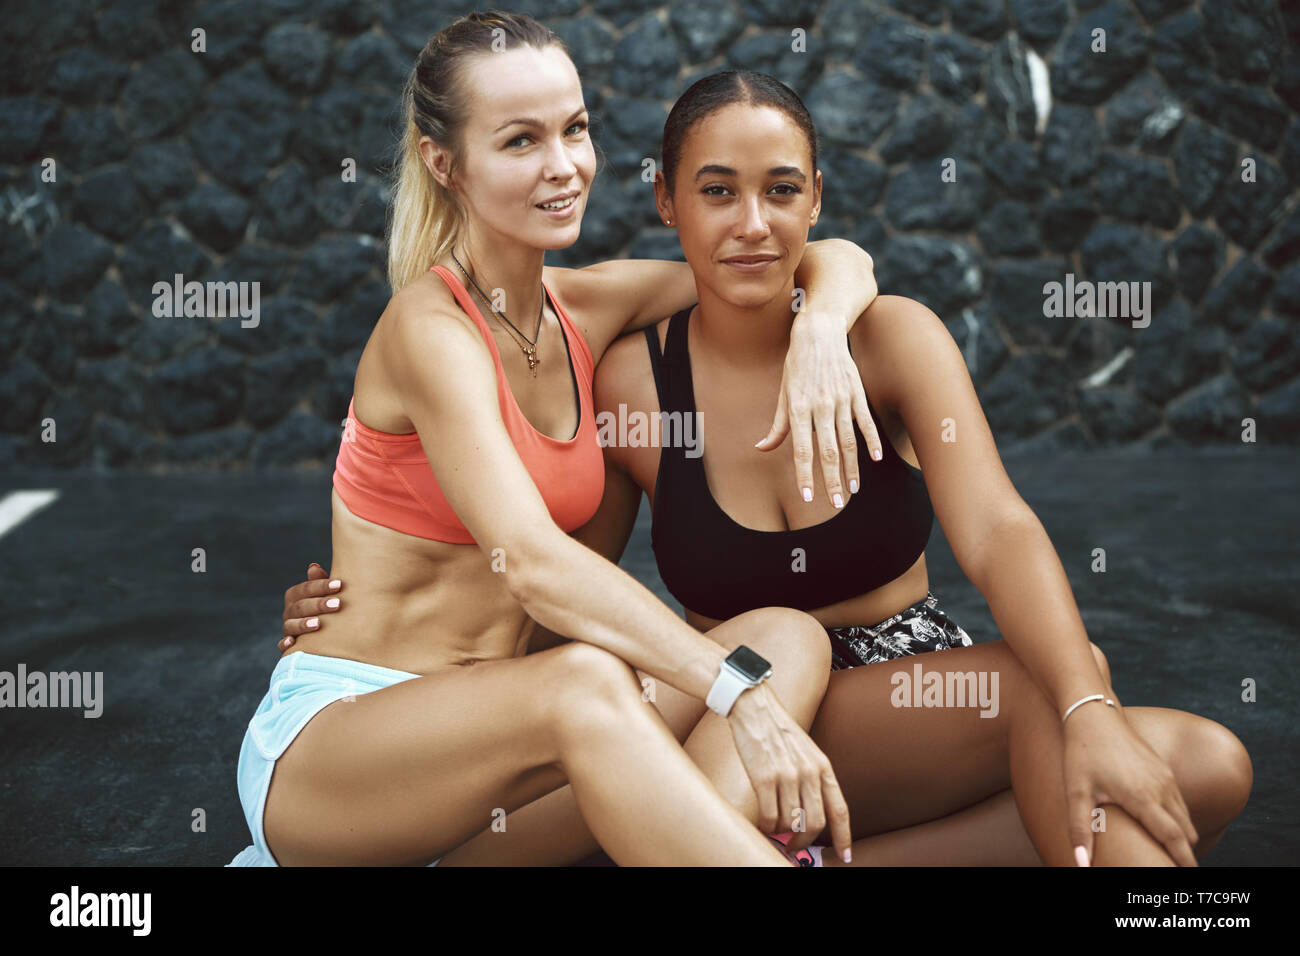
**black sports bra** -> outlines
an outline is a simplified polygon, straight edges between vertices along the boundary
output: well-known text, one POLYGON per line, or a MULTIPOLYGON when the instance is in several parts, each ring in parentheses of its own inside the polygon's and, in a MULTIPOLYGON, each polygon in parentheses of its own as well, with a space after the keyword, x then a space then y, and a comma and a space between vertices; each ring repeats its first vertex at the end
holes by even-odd
MULTIPOLYGON (((780 606, 810 610, 858 596, 891 581, 910 568, 925 549, 934 515, 922 474, 903 460, 887 439, 882 441, 882 461, 871 461, 866 441, 855 421, 861 486, 842 510, 826 521, 806 528, 769 532, 740 526, 716 503, 708 486, 702 456, 688 457, 682 443, 663 439, 652 507, 651 542, 664 585, 687 609, 720 621, 759 607, 780 606)), ((696 411, 687 335, 691 306, 671 317, 661 357, 656 326, 645 328, 661 411, 692 416, 696 411)), ((696 427, 696 440, 703 435, 703 422, 696 427)))

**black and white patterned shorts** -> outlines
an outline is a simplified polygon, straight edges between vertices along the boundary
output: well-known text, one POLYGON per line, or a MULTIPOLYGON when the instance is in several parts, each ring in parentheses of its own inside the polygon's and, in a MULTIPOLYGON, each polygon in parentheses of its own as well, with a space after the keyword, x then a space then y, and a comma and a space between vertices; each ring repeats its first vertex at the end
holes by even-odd
POLYGON ((963 629, 951 621, 940 607, 934 594, 928 590, 927 597, 895 615, 872 626, 845 626, 826 629, 831 642, 832 656, 831 670, 835 671, 932 651, 944 650, 957 646, 973 646, 973 641, 963 629))

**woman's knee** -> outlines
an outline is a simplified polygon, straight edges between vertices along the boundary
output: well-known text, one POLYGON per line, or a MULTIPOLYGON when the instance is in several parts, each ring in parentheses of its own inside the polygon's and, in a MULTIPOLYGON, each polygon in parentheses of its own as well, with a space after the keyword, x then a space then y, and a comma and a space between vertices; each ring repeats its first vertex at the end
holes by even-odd
POLYGON ((720 642, 729 647, 744 644, 769 661, 773 667, 774 676, 780 672, 783 682, 788 679, 802 688, 806 686, 823 693, 829 678, 831 663, 831 647, 825 628, 812 616, 796 609, 780 607, 768 607, 754 610, 733 620, 739 622, 743 617, 745 625, 730 632, 727 640, 720 642))
POLYGON ((561 726, 570 727, 576 725, 586 730, 598 725, 609 716, 610 711, 640 700, 640 687, 634 667, 611 652, 586 642, 573 641, 547 651, 546 671, 538 691, 549 696, 547 712, 561 726))
POLYGON ((593 696, 623 697, 628 685, 637 685, 635 669, 627 662, 608 650, 592 644, 576 640, 553 649, 551 663, 556 679, 563 683, 573 684, 589 690, 593 696))
POLYGON ((1211 802, 1216 809, 1216 819, 1210 822, 1217 828, 1227 825, 1245 808, 1253 783, 1253 767, 1248 752, 1237 736, 1225 726, 1207 718, 1188 713, 1182 723, 1178 737, 1178 745, 1181 752, 1189 757, 1188 763, 1199 768, 1211 777, 1213 792, 1211 802))

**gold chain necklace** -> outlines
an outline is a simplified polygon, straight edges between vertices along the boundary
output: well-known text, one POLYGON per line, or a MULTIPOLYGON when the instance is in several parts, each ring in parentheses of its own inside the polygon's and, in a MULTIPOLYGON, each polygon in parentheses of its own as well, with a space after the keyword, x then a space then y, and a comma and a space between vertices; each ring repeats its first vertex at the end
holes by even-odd
POLYGON ((525 345, 512 338, 527 358, 532 376, 537 377, 536 368, 540 361, 537 355, 537 340, 539 340, 543 322, 543 312, 545 301, 545 293, 543 285, 542 304, 539 308, 539 316, 536 337, 531 340, 511 322, 503 310, 498 310, 493 306, 491 301, 477 284, 469 275, 455 254, 451 252, 452 257, 467 279, 488 305, 493 314, 503 318, 508 326, 529 344, 525 345))

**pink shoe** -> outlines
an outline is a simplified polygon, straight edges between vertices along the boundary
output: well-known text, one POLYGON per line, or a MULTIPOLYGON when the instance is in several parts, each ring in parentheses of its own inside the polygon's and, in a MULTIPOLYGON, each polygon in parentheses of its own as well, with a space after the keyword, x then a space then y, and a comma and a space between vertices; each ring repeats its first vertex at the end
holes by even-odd
POLYGON ((769 835, 769 838, 778 844, 783 852, 793 865, 803 867, 819 867, 824 866, 822 859, 823 847, 815 845, 792 854, 785 847, 793 837, 793 832, 786 832, 781 834, 769 835))

